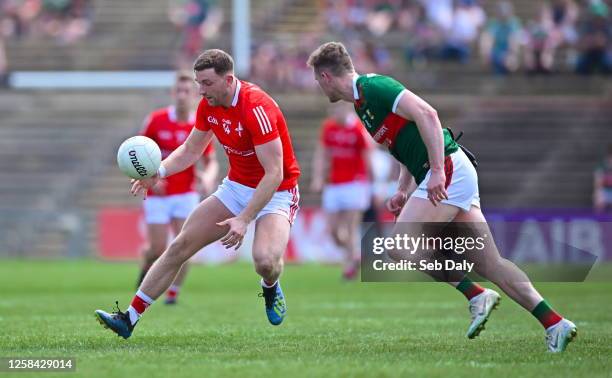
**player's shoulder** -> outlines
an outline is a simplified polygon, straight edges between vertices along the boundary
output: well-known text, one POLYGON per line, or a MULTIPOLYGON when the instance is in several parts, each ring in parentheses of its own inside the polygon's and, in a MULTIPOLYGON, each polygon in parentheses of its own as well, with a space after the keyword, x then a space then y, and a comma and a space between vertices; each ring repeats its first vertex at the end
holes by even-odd
POLYGON ((245 81, 241 81, 241 96, 240 100, 242 100, 244 105, 248 108, 253 108, 258 106, 262 106, 266 107, 272 105, 277 108, 279 107, 275 100, 269 94, 256 84, 249 82, 245 81))
POLYGON ((170 111, 170 107, 162 107, 164 108, 159 108, 154 110, 150 113, 149 114, 148 118, 152 120, 167 119, 169 115, 170 111))
POLYGON ((145 118, 143 122, 143 128, 150 131, 154 128, 156 128, 166 124, 169 118, 169 110, 167 106, 163 108, 159 108, 154 110, 148 114, 145 118))
POLYGON ((358 85, 362 86, 367 89, 368 88, 380 89, 388 86, 403 85, 399 81, 394 78, 390 76, 372 73, 361 75, 358 79, 358 85))

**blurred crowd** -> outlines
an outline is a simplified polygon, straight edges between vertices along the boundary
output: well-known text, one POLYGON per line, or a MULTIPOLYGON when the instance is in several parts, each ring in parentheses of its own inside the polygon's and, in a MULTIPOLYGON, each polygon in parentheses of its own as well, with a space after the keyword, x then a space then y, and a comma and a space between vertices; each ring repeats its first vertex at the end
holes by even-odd
MULTIPOLYGON (((350 50, 359 71, 389 74, 405 65, 422 67, 431 62, 452 62, 457 65, 476 66, 501 75, 514 73, 545 74, 557 72, 575 72, 583 75, 612 72, 612 0, 513 0, 385 0, 311 0, 318 5, 319 18, 304 26, 304 32, 280 34, 273 40, 255 36, 253 50, 252 80, 272 87, 308 89, 315 87, 310 72, 304 65, 309 53, 322 42, 328 40, 342 40, 350 50), (514 6, 530 7, 519 14, 532 14, 531 19, 519 16, 514 6)), ((72 44, 91 32, 93 0, 0 0, 0 86, 6 78, 6 41, 30 38, 50 38, 58 44, 72 44)), ((211 41, 219 37, 226 16, 219 0, 168 0, 168 20, 176 27, 177 43, 174 66, 188 68, 199 52, 214 45, 211 41)), ((253 8, 259 4, 252 0, 253 8)))
POLYGON ((312 86, 312 80, 304 80, 304 58, 321 41, 335 39, 344 41, 354 57, 356 67, 361 72, 393 73, 393 62, 398 63, 403 57, 409 65, 423 66, 430 62, 453 62, 466 65, 483 65, 493 72, 502 75, 518 72, 533 74, 546 74, 556 72, 575 72, 579 74, 610 73, 612 69, 612 18, 610 14, 611 0, 551 0, 534 2, 537 12, 532 19, 522 19, 515 13, 514 2, 502 1, 488 3, 488 15, 480 0, 321 0, 319 13, 325 29, 299 36, 300 40, 289 43, 266 42, 255 46, 255 62, 267 62, 254 67, 253 75, 257 80, 281 87, 290 86, 304 88, 312 86))
POLYGON ((50 37, 54 39, 60 44, 69 44, 78 41, 88 33, 91 27, 92 9, 90 0, 1 0, 0 5, 0 35, 5 39, 17 39, 37 37, 50 37))
POLYGON ((197 56, 206 46, 208 40, 214 40, 217 36, 224 19, 223 13, 216 0, 171 0, 169 3, 168 14, 169 20, 177 29, 179 35, 179 39, 176 60, 176 66, 183 68, 189 67, 197 56))
POLYGON ((50 38, 60 45, 69 45, 81 39, 90 32, 92 20, 92 9, 90 0, 0 0, 0 87, 7 84, 8 76, 8 70, 5 44, 6 40, 22 40, 28 38, 50 38))
MULTIPOLYGON (((252 60, 257 63, 252 65, 251 77, 257 82, 280 88, 314 89, 316 84, 312 76, 312 70, 306 66, 306 62, 311 52, 319 45, 321 40, 318 34, 307 34, 300 37, 299 41, 283 42, 263 42, 255 46, 252 60)), ((379 45, 357 39, 351 39, 344 41, 353 57, 357 69, 361 72, 367 72, 390 73, 392 66, 389 50, 379 45)))

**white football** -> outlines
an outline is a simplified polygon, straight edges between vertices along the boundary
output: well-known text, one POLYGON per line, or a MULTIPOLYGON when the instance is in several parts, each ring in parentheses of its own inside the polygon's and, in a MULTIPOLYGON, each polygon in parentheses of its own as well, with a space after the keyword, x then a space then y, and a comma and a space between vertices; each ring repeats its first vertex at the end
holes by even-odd
POLYGON ((159 147, 154 140, 144 136, 134 136, 124 141, 120 146, 117 153, 117 162, 120 169, 125 175, 135 179, 142 179, 154 176, 157 172, 161 163, 161 152, 159 147))

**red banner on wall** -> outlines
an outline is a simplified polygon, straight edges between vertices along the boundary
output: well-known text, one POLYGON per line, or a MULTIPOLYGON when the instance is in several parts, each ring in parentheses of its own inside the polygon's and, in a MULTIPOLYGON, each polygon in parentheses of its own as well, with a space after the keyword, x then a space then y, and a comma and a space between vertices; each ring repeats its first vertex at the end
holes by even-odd
POLYGON ((101 257, 106 259, 115 260, 134 260, 138 258, 142 250, 146 246, 145 231, 145 227, 142 209, 138 208, 104 208, 99 211, 97 219, 98 231, 98 250, 101 257))

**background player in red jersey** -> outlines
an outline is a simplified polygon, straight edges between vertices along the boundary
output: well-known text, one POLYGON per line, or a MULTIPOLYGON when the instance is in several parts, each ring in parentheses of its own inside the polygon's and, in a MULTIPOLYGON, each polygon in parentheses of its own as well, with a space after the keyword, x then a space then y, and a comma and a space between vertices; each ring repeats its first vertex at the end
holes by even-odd
POLYGON ((283 268, 283 255, 289 239, 290 227, 297 213, 299 196, 297 182, 300 172, 294 153, 284 116, 273 99, 257 86, 237 79, 233 72, 233 59, 222 50, 206 50, 194 63, 195 78, 202 98, 196 116, 196 124, 186 141, 164 160, 157 175, 152 178, 134 181, 132 192, 135 196, 154 186, 160 179, 177 173, 191 166, 198 160, 214 134, 227 153, 230 167, 228 175, 213 195, 205 199, 190 215, 181 231, 147 273, 127 312, 118 311, 111 314, 101 310, 95 312, 100 322, 123 338, 130 337, 135 325, 146 308, 169 288, 184 263, 201 248, 219 239, 228 248, 237 248, 241 245, 249 223, 256 220, 252 254, 256 271, 260 275, 266 314, 270 323, 276 326, 282 322, 286 314, 285 299, 278 280, 283 268))
POLYGON ((351 109, 343 104, 338 104, 333 108, 331 116, 325 120, 322 126, 319 142, 315 151, 311 189, 317 192, 323 190, 322 197, 322 206, 326 213, 329 231, 334 241, 345 253, 345 259, 343 273, 344 279, 354 279, 359 271, 360 259, 359 236, 359 225, 365 210, 369 207, 371 200, 370 171, 370 154, 372 146, 366 133, 361 126, 359 119, 352 114, 351 109), (326 161, 328 170, 326 174, 326 161))
MULTIPOLYGON (((193 166, 175 175, 161 180, 153 187, 148 190, 148 200, 143 202, 145 219, 147 226, 148 247, 143 251, 143 259, 138 284, 140 285, 145 275, 155 261, 163 252, 167 245, 170 231, 174 235, 178 235, 187 217, 197 206, 200 201, 200 194, 209 195, 218 171, 218 165, 212 143, 207 146, 202 156, 201 164, 193 166), (196 192, 196 181, 200 181, 199 189, 201 193, 196 192)), ((191 72, 178 72, 172 91, 173 105, 159 109, 151 113, 146 119, 141 134, 154 140, 159 146, 162 152, 162 159, 166 157, 183 143, 195 125, 194 103, 196 91, 191 72)), ((170 287, 166 294, 165 304, 174 304, 189 266, 185 264, 170 287)))

